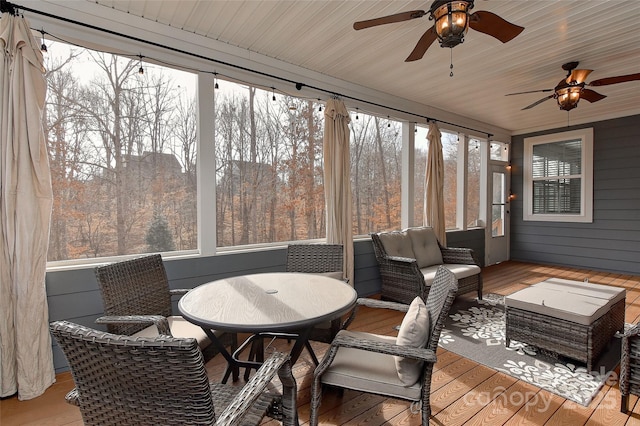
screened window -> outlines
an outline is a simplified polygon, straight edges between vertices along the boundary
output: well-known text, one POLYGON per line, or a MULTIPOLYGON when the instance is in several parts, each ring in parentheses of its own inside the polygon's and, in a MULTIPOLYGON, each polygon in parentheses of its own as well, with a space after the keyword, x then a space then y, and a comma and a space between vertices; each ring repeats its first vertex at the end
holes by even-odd
POLYGON ((477 139, 469 139, 467 148, 468 152, 467 167, 467 190, 466 194, 467 222, 467 227, 476 227, 481 217, 480 213, 481 203, 481 187, 482 177, 481 154, 480 145, 481 147, 481 141, 477 139))
POLYGON ((47 93, 44 122, 52 179, 54 198, 48 255, 49 262, 153 252, 197 250, 197 218, 195 95, 196 75, 161 66, 141 63, 138 58, 119 56, 71 46, 57 42, 50 42, 46 60, 47 93))
POLYGON ((258 88, 222 80, 214 92, 215 104, 216 194, 216 213, 217 247, 225 247, 324 238, 326 233, 322 163, 322 136, 324 116, 316 102, 282 95, 258 88))
POLYGON ((576 131, 525 139, 525 203, 524 220, 592 222, 592 169, 593 133, 591 128, 576 131))
POLYGON ((350 116, 351 158, 351 181, 353 204, 353 235, 366 235, 371 232, 396 229, 400 229, 401 189, 401 173, 402 123, 394 120, 360 112, 351 112, 350 116))

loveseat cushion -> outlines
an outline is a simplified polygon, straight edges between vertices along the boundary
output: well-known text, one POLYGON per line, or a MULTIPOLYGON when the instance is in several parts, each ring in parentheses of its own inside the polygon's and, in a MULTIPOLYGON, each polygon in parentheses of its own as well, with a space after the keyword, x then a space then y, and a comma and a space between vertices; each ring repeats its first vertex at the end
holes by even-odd
MULTIPOLYGON (((469 277, 475 275, 480 274, 481 270, 479 266, 475 265, 461 264, 443 264, 443 266, 450 270, 455 276, 458 280, 469 277)), ((434 265, 426 268, 421 268, 421 272, 423 273, 426 285, 429 286, 431 285, 435 277, 438 265, 434 265)))
POLYGON ((412 247, 411 239, 410 238, 406 231, 395 231, 391 232, 387 232, 379 233, 380 242, 381 242, 387 255, 415 259, 415 256, 412 247))
POLYGON ((437 239, 433 230, 431 227, 418 227, 414 228, 408 228, 406 231, 411 241, 411 245, 418 267, 422 268, 434 265, 439 265, 443 263, 442 254, 437 239))

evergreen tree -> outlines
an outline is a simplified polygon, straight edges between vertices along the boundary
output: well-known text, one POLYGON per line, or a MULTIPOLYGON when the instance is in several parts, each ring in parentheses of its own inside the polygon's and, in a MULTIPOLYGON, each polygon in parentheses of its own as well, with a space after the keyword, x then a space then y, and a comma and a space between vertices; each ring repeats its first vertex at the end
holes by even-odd
POLYGON ((148 229, 146 237, 146 242, 150 252, 163 252, 175 250, 174 242, 167 222, 162 215, 154 215, 153 220, 148 229))

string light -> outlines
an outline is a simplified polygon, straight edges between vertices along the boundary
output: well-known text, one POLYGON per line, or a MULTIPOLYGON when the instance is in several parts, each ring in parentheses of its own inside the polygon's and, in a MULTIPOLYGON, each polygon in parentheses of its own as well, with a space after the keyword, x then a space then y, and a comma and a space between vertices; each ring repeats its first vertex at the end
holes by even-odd
POLYGON ((214 72, 214 89, 219 89, 219 86, 217 78, 218 73, 216 72, 214 72))
POLYGON ((142 56, 143 55, 139 54, 139 68, 138 73, 141 75, 145 74, 144 73, 144 69, 142 65, 142 56))
POLYGON ((358 120, 359 118, 358 113, 358 109, 356 106, 356 114, 355 119, 358 120))
POLYGON ((45 43, 44 34, 45 34, 44 30, 40 30, 42 37, 41 47, 40 47, 42 52, 46 52, 48 51, 47 47, 45 43))
POLYGON ((275 92, 275 87, 272 87, 272 101, 276 101, 275 92))
MULTIPOLYGON (((320 103, 318 111, 321 112, 322 112, 322 104, 320 103)), ((320 98, 316 99, 319 101, 317 102, 321 102, 321 99, 320 98)))
POLYGON ((390 120, 390 116, 386 117, 388 118, 388 128, 392 127, 391 126, 390 120))

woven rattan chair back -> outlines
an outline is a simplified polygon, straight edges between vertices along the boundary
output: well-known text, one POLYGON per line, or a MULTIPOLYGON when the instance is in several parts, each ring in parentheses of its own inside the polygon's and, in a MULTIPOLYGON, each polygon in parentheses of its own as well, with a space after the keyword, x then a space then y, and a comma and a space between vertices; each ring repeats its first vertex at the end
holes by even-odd
MULTIPOLYGON (((167 317, 172 315, 172 308, 170 291, 166 271, 160 254, 156 254, 114 263, 96 268, 95 272, 102 295, 104 304, 104 315, 109 316, 142 315, 159 315, 167 317)), ((115 334, 132 335, 145 328, 150 324, 107 324, 108 331, 115 334)))
MULTIPOLYGON (((443 267, 439 267, 433 282, 425 304, 430 316, 431 333, 426 348, 436 352, 441 332, 458 290, 457 280, 452 272, 443 267)), ((426 363, 432 367, 432 364, 426 363)))
POLYGON ((195 339, 164 336, 150 337, 134 337, 110 334, 65 321, 58 321, 50 324, 51 332, 66 356, 76 387, 66 396, 67 402, 79 406, 85 425, 116 426, 137 425, 258 425, 266 415, 281 420, 285 426, 298 425, 296 398, 297 386, 293 377, 288 355, 276 352, 269 357, 251 380, 242 387, 209 382, 202 354, 195 339), (266 391, 276 373, 280 379, 283 394, 266 391))
POLYGON ((202 355, 195 339, 181 339, 164 336, 153 338, 140 338, 136 341, 127 336, 120 336, 102 332, 64 321, 51 323, 51 331, 66 356, 76 387, 79 405, 85 425, 151 425, 174 424, 215 424, 214 407, 202 355))
POLYGON ((343 246, 339 244, 290 244, 287 249, 287 259, 286 268, 287 272, 320 273, 343 271, 343 246))

